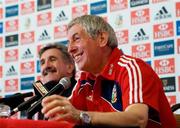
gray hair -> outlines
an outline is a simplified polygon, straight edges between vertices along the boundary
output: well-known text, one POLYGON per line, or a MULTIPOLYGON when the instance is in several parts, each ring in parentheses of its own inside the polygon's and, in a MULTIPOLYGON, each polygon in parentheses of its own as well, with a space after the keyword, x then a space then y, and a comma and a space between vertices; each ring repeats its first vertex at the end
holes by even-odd
POLYGON ((69 30, 73 25, 77 24, 81 25, 91 38, 96 39, 94 38, 98 38, 97 37, 100 32, 107 32, 109 35, 108 42, 108 46, 112 48, 113 49, 118 46, 118 42, 116 36, 116 35, 113 29, 102 17, 93 15, 84 15, 80 17, 78 17, 76 18, 71 21, 68 25, 67 30, 69 30))

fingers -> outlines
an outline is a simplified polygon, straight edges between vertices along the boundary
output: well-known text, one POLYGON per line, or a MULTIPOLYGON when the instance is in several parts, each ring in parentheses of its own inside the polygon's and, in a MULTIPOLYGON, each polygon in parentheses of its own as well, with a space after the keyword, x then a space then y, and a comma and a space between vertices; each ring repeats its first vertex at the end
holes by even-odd
POLYGON ((55 116, 56 113, 65 113, 63 112, 65 108, 64 106, 67 104, 68 101, 67 98, 61 97, 63 96, 55 95, 51 95, 53 96, 49 96, 43 99, 42 104, 43 107, 41 111, 44 115, 45 113, 45 117, 50 117, 55 116))
POLYGON ((46 114, 45 112, 45 117, 50 118, 56 117, 57 115, 61 115, 66 113, 66 110, 64 106, 57 106, 52 109, 50 109, 46 114))

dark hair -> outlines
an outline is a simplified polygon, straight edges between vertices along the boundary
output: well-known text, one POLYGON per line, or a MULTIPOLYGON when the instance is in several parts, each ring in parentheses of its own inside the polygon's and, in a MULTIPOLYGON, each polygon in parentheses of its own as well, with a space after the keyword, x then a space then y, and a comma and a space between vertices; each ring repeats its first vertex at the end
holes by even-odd
POLYGON ((75 68, 75 64, 73 59, 70 54, 69 54, 66 46, 59 43, 50 43, 44 46, 44 47, 40 49, 39 53, 39 57, 40 59, 42 55, 46 50, 55 48, 56 49, 57 49, 62 53, 61 56, 63 58, 64 62, 70 64, 74 65, 73 75, 75 75, 75 70, 76 72, 75 68))

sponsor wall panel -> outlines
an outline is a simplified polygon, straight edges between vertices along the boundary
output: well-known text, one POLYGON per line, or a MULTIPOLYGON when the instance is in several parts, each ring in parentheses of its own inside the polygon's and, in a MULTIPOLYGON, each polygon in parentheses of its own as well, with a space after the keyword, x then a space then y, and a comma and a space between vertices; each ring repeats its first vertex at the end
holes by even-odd
POLYGON ((0 59, 0 84, 0 96, 4 96, 13 94, 17 92, 32 91, 32 82, 40 79, 40 65, 38 55, 39 49, 44 45, 51 42, 59 42, 67 46, 66 34, 67 36, 66 28, 69 21, 74 18, 85 14, 89 14, 102 16, 107 22, 111 24, 115 31, 118 41, 118 48, 122 49, 124 53, 140 58, 144 60, 151 65, 154 70, 160 77, 163 83, 163 87, 169 101, 170 105, 180 102, 180 67, 179 69, 180 61, 180 4, 179 0, 92 0, 34 0, 4 0, 0 2, 0 59))

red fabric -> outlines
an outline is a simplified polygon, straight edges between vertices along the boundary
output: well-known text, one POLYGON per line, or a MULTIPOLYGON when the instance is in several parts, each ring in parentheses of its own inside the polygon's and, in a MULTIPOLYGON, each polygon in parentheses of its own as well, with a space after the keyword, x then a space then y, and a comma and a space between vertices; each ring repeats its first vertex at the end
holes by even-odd
POLYGON ((10 119, 0 119, 0 128, 73 128, 74 125, 66 122, 59 122, 47 121, 43 121, 37 120, 39 121, 30 120, 26 120, 10 119))
MULTIPOLYGON (((163 86, 160 79, 148 64, 141 60, 130 56, 124 55, 120 50, 116 48, 113 52, 110 58, 108 63, 98 77, 93 77, 89 73, 83 72, 81 73, 80 78, 73 92, 71 99, 72 104, 77 108, 82 110, 95 111, 118 111, 111 105, 112 103, 105 100, 101 96, 101 80, 103 79, 116 81, 120 87, 122 94, 122 105, 123 110, 122 111, 126 109, 130 104, 137 103, 142 103, 146 104, 151 108, 155 109, 159 114, 160 119, 163 128, 176 128, 176 122, 172 112, 171 111, 170 106, 163 91, 163 86), (89 81, 90 79, 95 81, 93 87, 90 82, 86 82, 82 84, 82 81, 89 81)), ((103 84, 102 87, 103 89, 103 84)))

